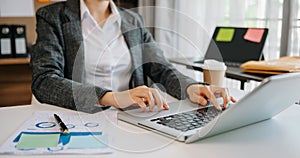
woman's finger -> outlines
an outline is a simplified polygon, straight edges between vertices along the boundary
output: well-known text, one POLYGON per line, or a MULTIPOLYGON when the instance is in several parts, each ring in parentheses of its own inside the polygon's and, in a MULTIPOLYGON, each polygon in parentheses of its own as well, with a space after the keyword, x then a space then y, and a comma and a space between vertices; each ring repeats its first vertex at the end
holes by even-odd
POLYGON ((219 104, 216 100, 216 99, 212 91, 208 88, 204 88, 203 94, 206 95, 203 97, 207 97, 210 101, 215 107, 217 110, 221 111, 222 109, 219 104))
POLYGON ((163 101, 161 96, 159 92, 157 92, 159 91, 155 89, 151 89, 152 95, 153 93, 154 101, 158 107, 159 110, 162 110, 163 106, 163 101))
POLYGON ((230 99, 233 103, 237 102, 237 100, 231 96, 230 95, 230 99))
POLYGON ((147 111, 146 110, 146 104, 144 102, 143 98, 136 97, 134 100, 136 103, 137 105, 138 103, 138 107, 139 105, 143 112, 147 111))
POLYGON ((169 110, 169 105, 164 101, 163 103, 163 107, 165 110, 169 110))
POLYGON ((148 93, 147 91, 147 98, 148 98, 147 102, 149 105, 149 110, 152 111, 153 111, 153 109, 155 105, 155 101, 152 91, 149 89, 147 89, 148 93))
POLYGON ((223 99, 223 107, 226 108, 227 108, 227 106, 229 102, 229 96, 228 92, 226 88, 222 88, 221 91, 221 95, 223 99))
POLYGON ((203 98, 205 97, 199 96, 200 97, 196 100, 200 101, 198 103, 203 106, 206 106, 208 102, 207 99, 203 98))

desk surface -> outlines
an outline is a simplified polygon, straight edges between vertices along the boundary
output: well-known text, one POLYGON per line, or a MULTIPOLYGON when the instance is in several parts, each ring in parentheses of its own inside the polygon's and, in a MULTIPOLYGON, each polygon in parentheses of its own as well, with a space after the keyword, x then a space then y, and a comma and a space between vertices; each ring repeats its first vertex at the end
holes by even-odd
MULTIPOLYGON (((289 108, 272 119, 249 126, 225 133, 190 144, 184 144, 154 133, 145 130, 123 122, 118 120, 118 126, 109 133, 114 136, 114 142, 113 146, 117 149, 113 154, 100 155, 102 157, 141 157, 145 158, 166 157, 174 158, 193 157, 199 157, 212 158, 216 157, 233 158, 242 158, 265 157, 280 158, 284 157, 291 158, 298 158, 300 154, 299 145, 300 139, 299 135, 300 131, 299 121, 300 122, 300 105, 294 105, 289 108)), ((0 122, 1 128, 0 141, 1 145, 16 129, 36 111, 70 111, 68 110, 49 105, 28 105, 26 106, 8 107, 0 108, 0 122)), ((0 155, 0 157, 10 158, 11 157, 33 157, 29 156, 0 155)), ((78 155, 61 155, 58 157, 78 157, 78 155)), ((99 155, 79 155, 82 157, 99 157, 99 155)), ((53 155, 38 155, 38 157, 53 157, 53 155)), ((237 96, 233 91, 234 95, 237 96)))
MULTIPOLYGON (((260 75, 245 73, 242 71, 244 70, 238 67, 228 67, 226 71, 226 77, 243 81, 253 80, 256 81, 261 81, 268 76, 262 75, 260 75)), ((170 62, 182 65, 187 66, 187 68, 193 69, 195 70, 202 71, 202 64, 198 64, 193 62, 194 61, 199 61, 195 58, 170 58, 169 60, 170 62)))

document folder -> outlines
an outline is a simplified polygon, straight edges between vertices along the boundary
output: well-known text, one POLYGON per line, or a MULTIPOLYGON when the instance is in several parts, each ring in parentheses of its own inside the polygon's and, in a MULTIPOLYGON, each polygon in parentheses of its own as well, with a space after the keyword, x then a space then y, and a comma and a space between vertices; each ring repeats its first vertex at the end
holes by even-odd
POLYGON ((278 59, 262 61, 249 61, 245 63, 240 66, 243 70, 244 68, 244 72, 262 74, 267 74, 271 75, 287 73, 296 72, 300 72, 300 57, 298 56, 285 56, 287 57, 282 57, 278 59))
POLYGON ((13 37, 12 36, 13 34, 12 33, 11 26, 9 25, 0 25, 0 58, 6 58, 13 57, 12 40, 13 37))
POLYGON ((14 57, 25 57, 29 56, 27 54, 26 35, 26 29, 25 25, 11 25, 13 34, 12 46, 13 50, 14 57))

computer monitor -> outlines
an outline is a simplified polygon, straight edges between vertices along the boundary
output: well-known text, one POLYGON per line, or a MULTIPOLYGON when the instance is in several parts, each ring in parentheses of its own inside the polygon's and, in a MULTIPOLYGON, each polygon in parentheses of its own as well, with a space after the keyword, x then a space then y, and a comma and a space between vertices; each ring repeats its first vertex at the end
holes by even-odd
POLYGON ((268 28, 253 28, 231 27, 220 27, 220 26, 215 29, 213 36, 206 53, 204 59, 214 59, 225 62, 226 65, 233 66, 238 66, 243 63, 250 60, 263 60, 263 54, 262 52, 268 32, 268 28))

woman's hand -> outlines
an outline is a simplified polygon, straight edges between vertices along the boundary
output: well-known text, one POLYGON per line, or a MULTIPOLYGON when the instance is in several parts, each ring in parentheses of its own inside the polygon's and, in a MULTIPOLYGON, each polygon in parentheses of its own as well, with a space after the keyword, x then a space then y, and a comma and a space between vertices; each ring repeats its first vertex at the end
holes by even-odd
POLYGON ((143 110, 141 111, 146 111, 146 105, 149 104, 149 110, 152 111, 155 105, 156 106, 157 106, 159 110, 165 109, 168 110, 169 108, 165 100, 161 95, 157 89, 146 87, 148 86, 140 86, 126 91, 118 92, 107 92, 99 101, 100 105, 107 106, 113 106, 117 108, 125 108, 131 106, 138 106, 143 110))
POLYGON ((219 104, 216 100, 216 98, 222 97, 223 99, 223 106, 226 108, 229 101, 236 102, 236 101, 233 97, 229 96, 228 92, 226 88, 222 88, 213 86, 209 86, 198 84, 192 84, 194 85, 190 85, 187 89, 187 93, 189 98, 192 102, 197 103, 204 106, 207 105, 209 99, 211 103, 215 106, 216 109, 221 110, 223 110, 222 109, 219 104))

